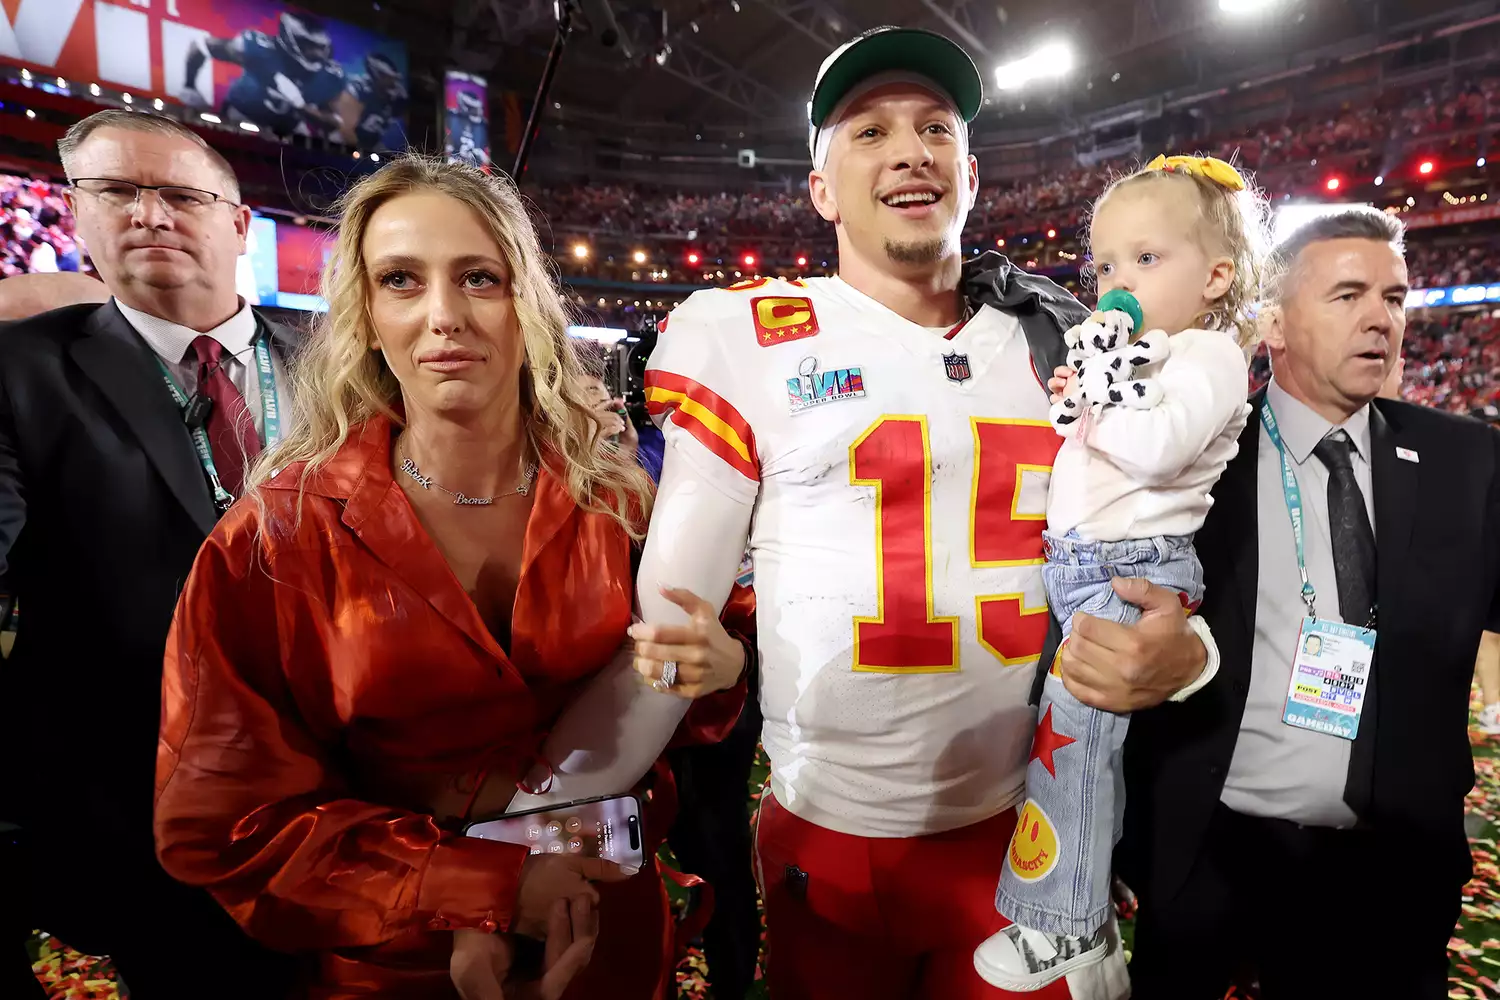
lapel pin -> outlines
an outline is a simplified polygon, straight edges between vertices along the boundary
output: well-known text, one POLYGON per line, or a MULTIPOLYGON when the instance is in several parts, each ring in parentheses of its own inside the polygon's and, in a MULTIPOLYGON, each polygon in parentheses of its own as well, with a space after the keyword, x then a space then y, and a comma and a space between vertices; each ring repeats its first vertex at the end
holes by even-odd
POLYGON ((1399 459, 1413 463, 1419 463, 1419 454, 1414 450, 1402 447, 1396 447, 1396 454, 1399 459))

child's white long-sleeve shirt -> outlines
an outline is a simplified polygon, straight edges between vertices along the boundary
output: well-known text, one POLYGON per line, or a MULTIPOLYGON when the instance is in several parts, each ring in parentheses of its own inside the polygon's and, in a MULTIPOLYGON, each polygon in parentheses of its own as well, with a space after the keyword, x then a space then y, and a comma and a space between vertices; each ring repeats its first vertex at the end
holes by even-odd
POLYGON ((1114 405, 1097 408, 1076 422, 1058 429, 1066 438, 1054 462, 1047 506, 1048 530, 1059 535, 1073 529, 1084 538, 1103 541, 1193 534, 1202 524, 1212 503, 1210 491, 1237 450, 1238 438, 1248 417, 1246 360, 1232 334, 1221 331, 1187 330, 1170 337, 1171 356, 1159 365, 1135 374, 1136 378, 1155 378, 1163 393, 1160 403, 1147 410, 1114 405))

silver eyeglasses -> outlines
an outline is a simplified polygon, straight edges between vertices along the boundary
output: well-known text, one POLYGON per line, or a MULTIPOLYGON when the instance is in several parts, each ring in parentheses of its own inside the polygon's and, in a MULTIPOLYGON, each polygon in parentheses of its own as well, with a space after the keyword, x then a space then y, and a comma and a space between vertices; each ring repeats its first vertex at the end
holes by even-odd
POLYGON ((154 191, 165 210, 174 213, 198 213, 220 202, 237 207, 238 203, 216 193, 196 188, 172 185, 145 185, 109 178, 77 178, 72 183, 72 187, 97 199, 106 207, 123 212, 134 212, 143 191, 154 191))

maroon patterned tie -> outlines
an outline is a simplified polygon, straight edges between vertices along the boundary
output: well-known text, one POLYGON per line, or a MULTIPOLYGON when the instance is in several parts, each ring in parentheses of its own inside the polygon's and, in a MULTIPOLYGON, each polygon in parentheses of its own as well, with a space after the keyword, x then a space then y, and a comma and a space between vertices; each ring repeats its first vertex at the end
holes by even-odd
POLYGON ((199 363, 197 393, 212 402, 206 429, 220 481, 226 491, 237 498, 242 494, 247 463, 260 454, 261 446, 247 403, 224 369, 224 348, 210 336, 198 336, 191 345, 199 363))

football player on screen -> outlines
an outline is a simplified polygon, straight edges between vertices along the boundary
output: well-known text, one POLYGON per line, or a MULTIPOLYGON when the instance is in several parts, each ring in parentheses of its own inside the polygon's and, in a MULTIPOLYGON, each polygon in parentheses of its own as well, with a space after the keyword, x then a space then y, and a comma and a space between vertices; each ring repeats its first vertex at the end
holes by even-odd
POLYGON ((222 106, 227 120, 251 122, 277 135, 337 131, 343 123, 329 105, 344 91, 344 72, 332 56, 332 41, 322 22, 310 15, 281 12, 276 37, 249 28, 228 39, 210 37, 188 48, 185 70, 184 102, 194 106, 204 105, 203 92, 195 85, 200 71, 210 58, 233 62, 244 70, 232 84, 222 106))
POLYGON ((332 106, 342 123, 336 135, 340 141, 364 151, 382 148, 386 145, 384 138, 391 124, 405 116, 408 97, 408 92, 400 69, 390 57, 374 51, 365 57, 365 73, 349 77, 345 88, 332 106))
POLYGON ((447 134, 446 153, 449 160, 457 160, 478 167, 486 167, 490 164, 488 133, 488 124, 483 101, 480 96, 466 90, 460 90, 457 95, 457 108, 447 110, 447 134))

